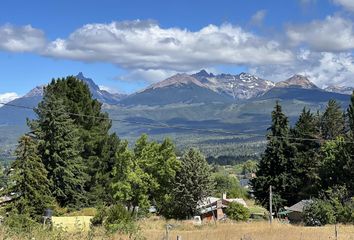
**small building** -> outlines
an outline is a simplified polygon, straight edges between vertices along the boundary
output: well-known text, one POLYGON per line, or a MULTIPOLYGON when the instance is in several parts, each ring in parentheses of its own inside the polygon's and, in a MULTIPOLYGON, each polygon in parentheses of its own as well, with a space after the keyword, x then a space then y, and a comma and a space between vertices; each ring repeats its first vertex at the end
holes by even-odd
POLYGON ((301 200, 301 201, 297 203, 290 207, 285 207, 285 208, 289 221, 292 222, 296 223, 297 222, 301 222, 303 219, 303 214, 304 208, 314 201, 310 200, 301 200))
POLYGON ((247 207, 247 205, 245 201, 241 198, 227 198, 225 192, 222 197, 223 198, 210 197, 206 198, 198 207, 199 211, 200 211, 202 220, 205 221, 220 220, 225 219, 226 215, 225 214, 225 210, 228 206, 230 203, 235 202, 239 203, 246 207, 247 207))

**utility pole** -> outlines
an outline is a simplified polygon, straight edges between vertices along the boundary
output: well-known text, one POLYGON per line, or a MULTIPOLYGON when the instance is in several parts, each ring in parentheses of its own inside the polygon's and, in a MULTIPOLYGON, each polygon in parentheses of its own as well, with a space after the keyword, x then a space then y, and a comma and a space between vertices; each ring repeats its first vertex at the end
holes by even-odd
POLYGON ((272 187, 270 184, 269 191, 269 208, 270 216, 269 220, 271 225, 272 223, 272 217, 273 219, 272 214, 272 196, 273 198, 272 193, 272 187))

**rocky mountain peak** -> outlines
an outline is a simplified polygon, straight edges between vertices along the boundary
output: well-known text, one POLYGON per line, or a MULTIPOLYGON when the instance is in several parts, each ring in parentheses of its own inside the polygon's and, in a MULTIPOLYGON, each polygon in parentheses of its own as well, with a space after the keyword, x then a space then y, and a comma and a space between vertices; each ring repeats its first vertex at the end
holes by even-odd
POLYGON ((154 84, 147 88, 148 89, 152 89, 163 88, 171 86, 177 87, 179 86, 191 84, 194 84, 200 87, 205 87, 203 88, 207 87, 197 79, 191 75, 190 75, 183 73, 181 74, 177 74, 160 82, 154 84))
POLYGON ((24 98, 35 97, 40 97, 44 95, 44 87, 47 85, 40 85, 42 86, 37 86, 34 88, 24 96, 24 98))
POLYGON ((213 73, 209 73, 204 69, 203 69, 197 73, 196 73, 191 76, 198 78, 196 79, 204 78, 213 77, 214 75, 213 73))
POLYGON ((301 74, 295 74, 295 75, 284 81, 279 82, 274 86, 282 88, 291 87, 297 87, 307 89, 318 89, 318 87, 313 83, 309 80, 307 76, 299 75, 301 74))

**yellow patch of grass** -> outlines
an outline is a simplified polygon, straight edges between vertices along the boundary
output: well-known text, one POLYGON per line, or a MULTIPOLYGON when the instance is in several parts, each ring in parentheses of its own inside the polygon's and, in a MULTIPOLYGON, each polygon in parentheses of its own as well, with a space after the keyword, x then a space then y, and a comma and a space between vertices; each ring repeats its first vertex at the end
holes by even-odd
POLYGON ((66 216, 64 217, 52 217, 53 226, 57 228, 59 228, 65 231, 71 232, 80 231, 88 231, 90 228, 90 221, 92 217, 93 216, 66 216))

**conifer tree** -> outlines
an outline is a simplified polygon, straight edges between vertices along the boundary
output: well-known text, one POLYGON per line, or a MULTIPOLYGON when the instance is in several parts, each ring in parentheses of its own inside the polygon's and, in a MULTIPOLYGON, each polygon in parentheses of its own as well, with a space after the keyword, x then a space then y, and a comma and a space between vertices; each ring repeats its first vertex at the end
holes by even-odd
POLYGON ((70 117, 61 99, 57 99, 52 95, 45 91, 43 99, 36 110, 39 119, 29 122, 31 129, 35 136, 39 141, 39 154, 48 173, 48 178, 51 183, 51 190, 53 195, 56 199, 60 206, 80 207, 87 202, 84 196, 84 185, 88 179, 87 171, 80 155, 82 147, 80 146, 78 130, 73 121, 70 117))
MULTIPOLYGON (((100 167, 109 165, 112 160, 112 156, 111 151, 107 149, 107 144, 118 144, 118 141, 112 142, 112 139, 109 134, 109 131, 112 125, 107 113, 102 112, 102 104, 97 100, 92 98, 92 95, 87 84, 80 80, 70 75, 69 77, 53 80, 46 88, 47 95, 52 95, 54 98, 62 100, 66 110, 71 113, 69 116, 78 130, 79 140, 82 147, 80 154, 84 162, 89 178, 85 185, 85 189, 89 196, 89 202, 93 204, 103 199, 97 193, 98 188, 104 189, 106 186, 98 186, 98 184, 107 185, 100 178, 104 169, 100 169, 100 167)), ((113 149, 118 146, 112 146, 113 149)))
POLYGON ((181 157, 181 169, 177 172, 173 190, 171 191, 172 195, 170 201, 165 203, 168 206, 163 213, 166 216, 181 219, 185 219, 198 213, 197 207, 200 201, 204 200, 213 193, 214 186, 214 182, 211 174, 211 170, 203 155, 197 149, 190 149, 181 157))
POLYGON ((354 141, 354 90, 351 96, 351 99, 350 104, 347 111, 348 120, 349 130, 349 135, 352 141, 353 139, 354 141))
POLYGON ((294 171, 296 175, 299 180, 298 193, 297 200, 307 199, 313 196, 317 195, 319 180, 318 171, 320 164, 320 160, 319 153, 321 145, 320 142, 320 134, 318 126, 319 124, 318 118, 305 108, 304 108, 300 115, 298 120, 295 125, 294 129, 292 129, 292 140, 296 147, 297 151, 295 159, 295 166, 294 171))
POLYGON ((11 166, 12 170, 10 174, 10 179, 14 184, 7 191, 11 193, 15 193, 14 199, 7 208, 15 211, 19 214, 26 214, 39 221, 45 209, 53 205, 54 201, 51 194, 50 183, 47 177, 47 172, 38 154, 36 143, 28 136, 22 136, 19 141, 19 144, 16 150, 16 159, 11 166))
POLYGON ((277 102, 272 113, 272 124, 270 128, 267 137, 268 142, 264 153, 259 163, 258 169, 256 173, 257 177, 251 181, 256 199, 263 205, 267 207, 268 203, 269 187, 272 185, 275 197, 278 202, 278 206, 281 205, 286 204, 290 205, 296 201, 296 192, 293 191, 297 189, 299 181, 294 174, 295 163, 294 160, 296 150, 289 140, 289 128, 288 119, 284 114, 278 102, 277 102))
POLYGON ((336 101, 332 99, 328 103, 325 111, 322 116, 321 123, 321 127, 322 135, 323 139, 328 140, 334 140, 335 138, 344 134, 345 126, 345 121, 343 112, 342 112, 340 104, 336 101))

